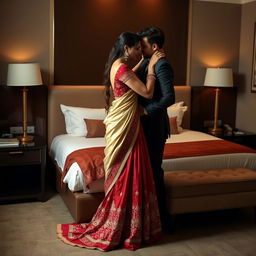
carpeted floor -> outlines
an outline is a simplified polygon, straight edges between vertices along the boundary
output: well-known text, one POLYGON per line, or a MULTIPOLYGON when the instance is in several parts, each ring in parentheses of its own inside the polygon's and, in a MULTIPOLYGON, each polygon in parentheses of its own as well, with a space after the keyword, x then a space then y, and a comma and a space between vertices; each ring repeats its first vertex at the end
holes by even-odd
POLYGON ((58 194, 54 194, 47 202, 32 202, 0 205, 0 256, 63 256, 67 255, 72 256, 95 256, 100 255, 123 256, 127 256, 131 255, 136 256, 255 256, 256 248, 256 226, 254 222, 253 213, 252 209, 242 209, 221 211, 206 213, 188 214, 176 216, 176 230, 173 235, 164 235, 161 241, 154 245, 143 248, 133 252, 125 250, 117 250, 110 252, 104 252, 69 246, 57 239, 55 232, 55 225, 58 223, 68 223, 73 221, 66 207, 58 194))

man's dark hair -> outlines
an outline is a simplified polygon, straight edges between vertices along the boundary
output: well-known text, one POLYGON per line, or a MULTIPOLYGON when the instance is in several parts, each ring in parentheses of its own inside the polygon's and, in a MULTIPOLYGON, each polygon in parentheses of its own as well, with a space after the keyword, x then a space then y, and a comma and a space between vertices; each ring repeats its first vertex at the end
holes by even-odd
POLYGON ((158 45, 159 48, 162 48, 165 40, 165 37, 163 32, 160 28, 156 27, 148 27, 138 32, 138 34, 141 38, 146 37, 147 37, 148 41, 150 45, 154 44, 154 43, 158 45))

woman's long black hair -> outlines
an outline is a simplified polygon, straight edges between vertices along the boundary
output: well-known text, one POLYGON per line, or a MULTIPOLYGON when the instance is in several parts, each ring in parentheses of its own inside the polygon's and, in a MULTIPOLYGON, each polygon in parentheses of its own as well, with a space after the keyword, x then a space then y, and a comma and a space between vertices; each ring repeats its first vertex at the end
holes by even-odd
POLYGON ((111 89, 110 75, 110 71, 111 67, 115 60, 116 60, 124 55, 124 46, 126 45, 129 47, 133 47, 137 45, 140 40, 140 36, 134 33, 130 32, 123 32, 118 38, 110 52, 108 60, 105 66, 104 76, 104 80, 103 83, 105 86, 105 92, 106 110, 108 110, 110 105, 111 89))

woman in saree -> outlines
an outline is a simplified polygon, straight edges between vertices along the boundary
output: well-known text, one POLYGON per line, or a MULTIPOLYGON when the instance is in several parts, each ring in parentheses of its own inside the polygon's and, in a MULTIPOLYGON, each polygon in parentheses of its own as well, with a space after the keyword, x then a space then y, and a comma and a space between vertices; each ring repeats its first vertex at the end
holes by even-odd
POLYGON ((108 113, 104 122, 106 126, 106 133, 105 138, 106 142, 104 163, 105 175, 105 197, 96 212, 90 223, 74 224, 57 224, 57 231, 58 237, 64 242, 71 245, 107 251, 117 248, 124 248, 130 250, 135 250, 142 247, 144 244, 148 244, 158 240, 161 234, 161 225, 155 188, 149 156, 142 128, 140 122, 141 109, 138 104, 138 95, 148 98, 153 97, 155 79, 154 68, 155 63, 165 54, 157 51, 151 58, 149 64, 147 81, 144 85, 137 77, 135 72, 141 60, 142 56, 140 40, 139 36, 130 32, 124 32, 119 36, 110 53, 105 71, 106 97, 108 113), (109 102, 109 98, 111 89, 115 98, 110 106, 109 102))

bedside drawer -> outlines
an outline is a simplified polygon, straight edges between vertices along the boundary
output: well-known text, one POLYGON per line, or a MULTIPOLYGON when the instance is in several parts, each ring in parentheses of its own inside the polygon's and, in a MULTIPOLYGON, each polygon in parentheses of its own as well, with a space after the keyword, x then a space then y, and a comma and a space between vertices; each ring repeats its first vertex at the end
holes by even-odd
POLYGON ((26 164, 30 164, 41 163, 41 151, 40 149, 36 150, 14 150, 10 149, 9 151, 0 152, 0 165, 4 166, 5 165, 13 165, 26 164))

